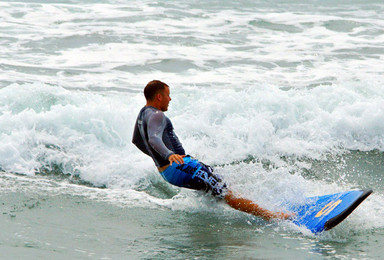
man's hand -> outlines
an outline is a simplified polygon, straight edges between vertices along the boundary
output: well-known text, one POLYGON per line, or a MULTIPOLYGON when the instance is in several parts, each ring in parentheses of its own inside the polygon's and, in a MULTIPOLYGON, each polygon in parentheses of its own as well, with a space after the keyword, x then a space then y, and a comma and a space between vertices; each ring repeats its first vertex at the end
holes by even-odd
POLYGON ((184 160, 183 159, 186 155, 173 154, 169 156, 168 159, 170 162, 170 164, 171 166, 174 161, 177 164, 184 164, 184 160))

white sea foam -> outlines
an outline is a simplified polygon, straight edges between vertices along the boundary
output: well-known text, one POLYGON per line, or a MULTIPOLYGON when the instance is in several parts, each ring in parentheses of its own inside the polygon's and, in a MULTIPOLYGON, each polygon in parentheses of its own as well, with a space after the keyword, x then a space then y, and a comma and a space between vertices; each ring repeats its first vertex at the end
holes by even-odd
MULTIPOLYGON (((214 89, 170 88, 173 99, 168 115, 172 118, 177 132, 188 153, 194 155, 210 164, 225 164, 244 160, 249 157, 269 160, 275 163, 286 164, 279 159, 281 155, 296 158, 320 159, 326 153, 347 149, 374 150, 384 150, 383 136, 384 130, 383 93, 375 87, 347 86, 321 86, 308 90, 293 89, 286 91, 272 86, 266 87, 256 86, 245 91, 229 89, 218 92, 214 89), (214 99, 206 98, 215 95, 214 99)), ((142 155, 130 142, 134 124, 138 110, 144 104, 142 94, 126 94, 122 93, 100 94, 83 91, 66 90, 60 87, 39 84, 21 85, 14 84, 0 90, 1 146, 0 164, 3 170, 27 174, 32 174, 44 167, 59 165, 65 174, 77 174, 83 179, 97 185, 121 185, 120 178, 133 183, 153 169, 150 159, 142 155)))

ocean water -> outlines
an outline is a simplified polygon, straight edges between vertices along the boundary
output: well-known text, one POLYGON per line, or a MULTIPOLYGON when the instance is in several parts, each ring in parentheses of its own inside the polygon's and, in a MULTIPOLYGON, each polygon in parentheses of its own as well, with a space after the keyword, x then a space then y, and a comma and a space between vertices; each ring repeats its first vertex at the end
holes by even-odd
POLYGON ((325 259, 382 259, 384 254, 384 57, 384 2, 377 0, 325 1, 226 1, 176 1, 69 0, 63 1, 22 0, 0 2, 0 249, 0 259, 325 259), (282 210, 283 201, 296 201, 302 198, 354 189, 372 188, 375 192, 343 222, 330 231, 315 235, 286 221, 268 222, 234 210, 201 193, 170 186, 159 175, 151 159, 140 153, 130 142, 137 113, 145 103, 142 91, 147 82, 157 78, 169 84, 172 100, 167 114, 173 122, 175 129, 187 152, 215 168, 235 191, 272 210, 282 210))

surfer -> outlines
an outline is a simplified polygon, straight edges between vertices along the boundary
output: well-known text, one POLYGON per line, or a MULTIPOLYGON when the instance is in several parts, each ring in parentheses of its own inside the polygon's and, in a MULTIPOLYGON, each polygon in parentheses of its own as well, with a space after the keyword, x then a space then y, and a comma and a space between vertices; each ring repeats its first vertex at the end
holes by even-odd
POLYGON ((140 111, 135 125, 132 142, 144 153, 151 157, 154 161, 160 173, 165 180, 176 186, 198 190, 210 191, 212 195, 223 200, 232 208, 264 218, 265 220, 290 218, 292 215, 287 213, 270 211, 259 206, 251 200, 240 197, 230 190, 220 177, 213 173, 212 168, 186 154, 184 149, 174 131, 173 126, 169 118, 165 116, 164 112, 168 110, 168 106, 171 99, 169 86, 158 80, 153 80, 148 83, 144 89, 144 93, 147 103, 140 111))

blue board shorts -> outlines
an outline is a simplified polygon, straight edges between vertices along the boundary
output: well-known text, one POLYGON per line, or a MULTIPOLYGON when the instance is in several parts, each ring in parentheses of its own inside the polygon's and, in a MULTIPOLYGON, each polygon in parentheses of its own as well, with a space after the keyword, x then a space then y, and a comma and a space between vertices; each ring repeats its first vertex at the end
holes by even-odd
POLYGON ((192 189, 197 190, 211 191, 213 196, 220 198, 224 198, 227 188, 226 184, 222 180, 220 177, 213 173, 213 171, 211 167, 202 163, 195 159, 192 159, 189 155, 184 158, 184 164, 178 164, 174 163, 165 170, 160 173, 165 180, 171 184, 180 187, 192 189))

